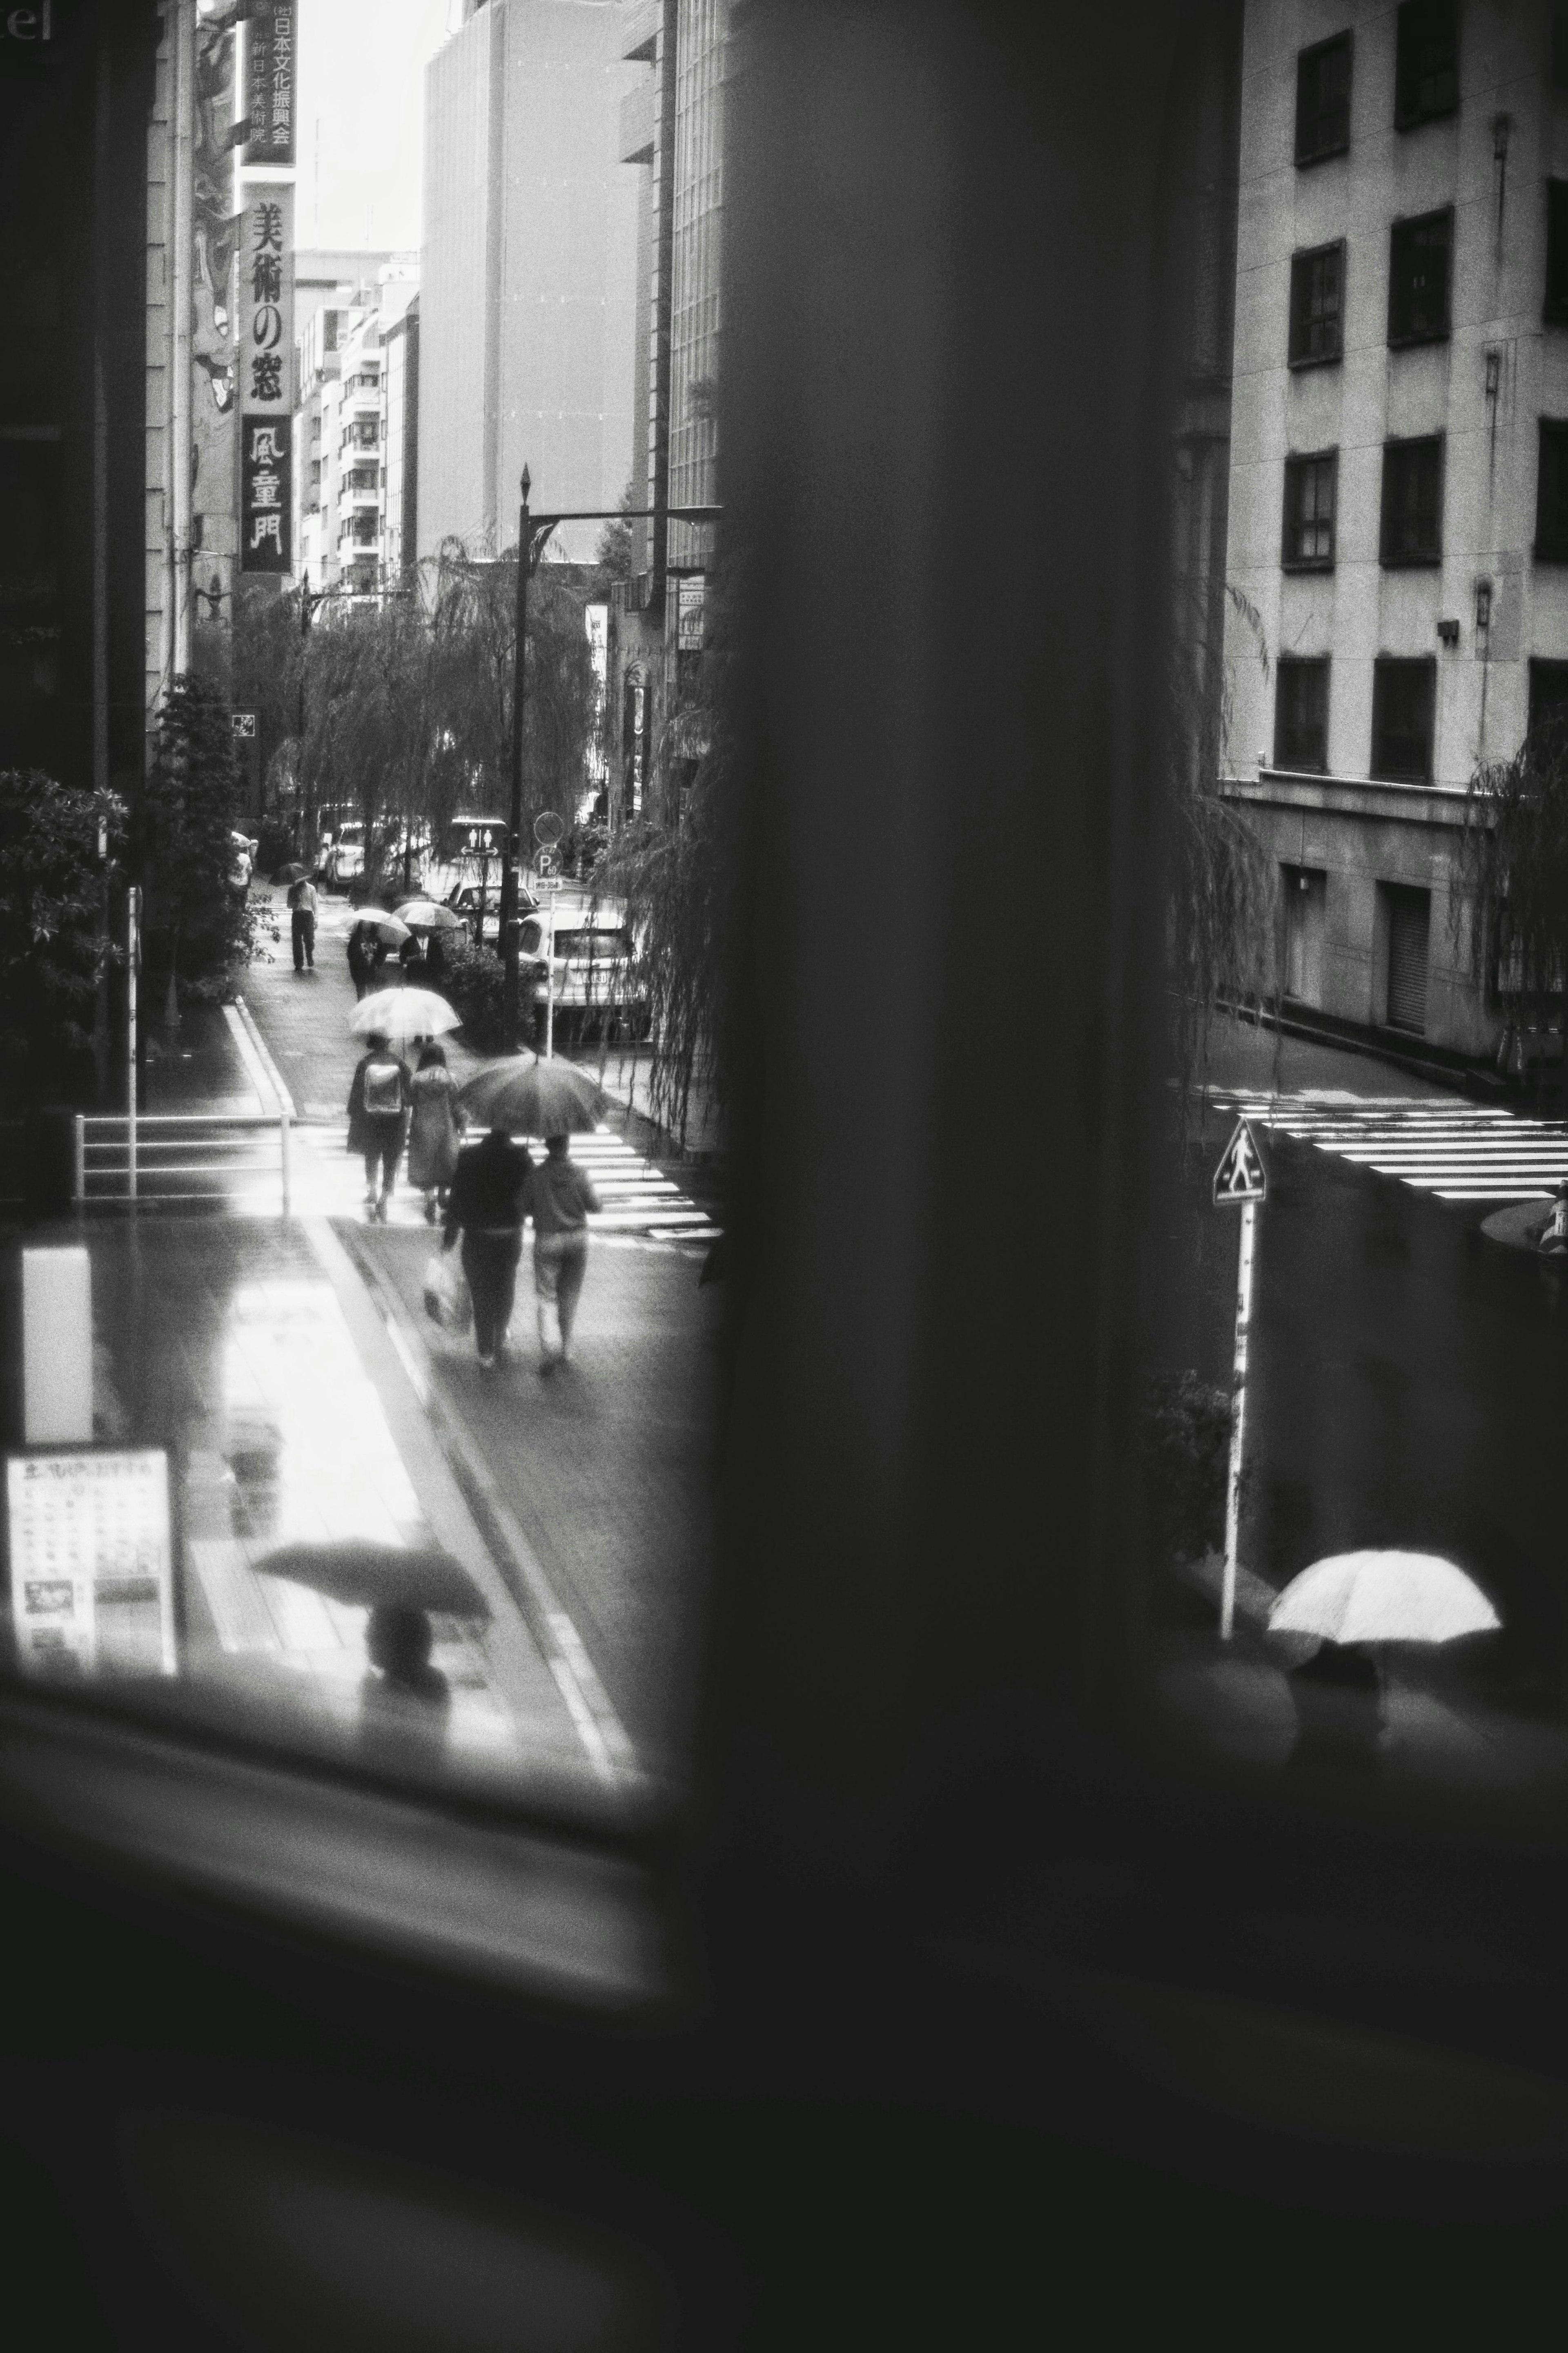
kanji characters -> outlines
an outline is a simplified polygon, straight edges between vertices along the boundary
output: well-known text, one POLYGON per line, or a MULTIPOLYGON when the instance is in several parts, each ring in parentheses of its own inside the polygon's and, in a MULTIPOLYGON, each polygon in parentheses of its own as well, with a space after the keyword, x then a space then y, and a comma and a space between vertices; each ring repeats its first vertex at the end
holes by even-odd
POLYGON ((251 364, 251 397, 258 400, 276 401, 282 398, 281 369, 282 364, 281 353, 265 353, 253 357, 251 364))

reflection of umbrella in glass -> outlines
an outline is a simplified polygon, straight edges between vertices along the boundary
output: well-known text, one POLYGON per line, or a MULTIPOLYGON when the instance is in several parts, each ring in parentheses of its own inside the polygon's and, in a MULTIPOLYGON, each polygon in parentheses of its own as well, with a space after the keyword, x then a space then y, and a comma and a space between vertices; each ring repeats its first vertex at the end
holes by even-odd
POLYGON ((462 919, 453 909, 426 898, 416 898, 402 903, 396 911, 397 918, 414 931, 445 931, 465 929, 462 919))
POLYGON ((594 1131, 609 1108, 608 1099, 591 1078, 570 1063, 520 1055, 491 1065, 463 1084, 458 1099, 477 1124, 509 1127, 512 1132, 538 1137, 594 1131))
POLYGON ((447 1001, 434 992, 405 987, 382 990, 361 1001, 348 1023, 353 1035, 366 1036, 379 1032, 395 1042, 405 1043, 417 1038, 431 1038, 459 1028, 462 1018, 447 1001))
POLYGON ((1397 1550, 1365 1550, 1325 1558, 1306 1568, 1283 1589, 1269 1612, 1270 1631, 1310 1635, 1339 1645, 1382 1642, 1438 1644, 1500 1628, 1501 1621, 1491 1603, 1464 1571, 1440 1556, 1397 1550))
POLYGON ((366 1542, 351 1541, 325 1544, 297 1543, 271 1551, 254 1563, 259 1571, 306 1586, 344 1605, 415 1609, 464 1620, 488 1620, 491 1611, 480 1590, 457 1559, 437 1547, 404 1548, 366 1542))

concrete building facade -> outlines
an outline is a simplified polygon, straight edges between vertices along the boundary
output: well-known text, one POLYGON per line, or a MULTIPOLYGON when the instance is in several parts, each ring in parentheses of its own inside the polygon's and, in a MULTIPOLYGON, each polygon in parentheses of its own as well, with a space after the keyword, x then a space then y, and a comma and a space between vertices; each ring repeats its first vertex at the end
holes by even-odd
POLYGON ((382 596, 401 577, 413 491, 406 459, 410 401, 406 320, 418 290, 411 265, 391 262, 378 268, 375 283, 338 290, 350 297, 317 306, 297 342, 298 403, 294 421, 297 564, 315 589, 337 590, 345 607, 382 596))
MULTIPOLYGON (((620 55, 625 6, 610 0, 466 0, 465 20, 426 68, 425 212, 420 324, 419 555, 434 555, 447 536, 496 552, 515 539, 521 471, 529 465, 536 506, 551 511, 613 509, 631 471, 637 192, 617 167, 621 100, 634 77, 620 55)), ((571 561, 592 557, 598 525, 563 530, 559 553, 571 561)))
POLYGON ((1477 767, 1512 756, 1535 715, 1566 691, 1568 652, 1568 50, 1547 0, 1248 0, 1245 27, 1227 575, 1257 616, 1228 615, 1226 653, 1232 707, 1225 790, 1246 806, 1280 871, 1282 985, 1288 999, 1360 1029, 1415 1035, 1462 1057, 1491 1054, 1506 1020, 1489 927, 1472 903, 1465 828, 1477 767))

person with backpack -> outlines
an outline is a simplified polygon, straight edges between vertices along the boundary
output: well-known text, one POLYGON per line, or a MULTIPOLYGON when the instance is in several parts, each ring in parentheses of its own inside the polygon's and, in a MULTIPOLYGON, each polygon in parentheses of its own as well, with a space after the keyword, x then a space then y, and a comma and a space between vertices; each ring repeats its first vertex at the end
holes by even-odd
POLYGON ((355 1068, 348 1103, 348 1148, 363 1155, 366 1176, 366 1205, 370 1219, 385 1222, 405 1139, 412 1097, 411 1075, 405 1062, 392 1049, 384 1033, 375 1032, 370 1035, 367 1051, 355 1068))
POLYGON ((291 884, 288 893, 288 903, 291 913, 291 934, 294 967, 298 974, 308 967, 312 970, 316 924, 317 893, 308 877, 302 877, 291 884))

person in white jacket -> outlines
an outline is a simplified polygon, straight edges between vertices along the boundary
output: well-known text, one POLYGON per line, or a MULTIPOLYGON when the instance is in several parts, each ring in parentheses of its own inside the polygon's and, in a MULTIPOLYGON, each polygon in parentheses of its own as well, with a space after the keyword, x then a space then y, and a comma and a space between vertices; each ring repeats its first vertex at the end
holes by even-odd
POLYGON ((588 1241, 587 1216, 601 1210, 601 1201, 588 1176, 569 1158, 568 1138, 563 1134, 547 1138, 545 1158, 532 1167, 524 1188, 522 1207, 534 1226, 534 1276, 541 1352, 540 1375, 546 1377, 568 1360, 577 1309, 585 1273, 588 1241))

